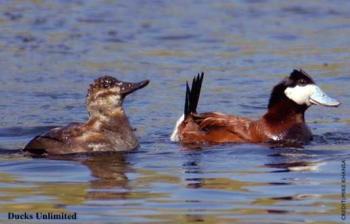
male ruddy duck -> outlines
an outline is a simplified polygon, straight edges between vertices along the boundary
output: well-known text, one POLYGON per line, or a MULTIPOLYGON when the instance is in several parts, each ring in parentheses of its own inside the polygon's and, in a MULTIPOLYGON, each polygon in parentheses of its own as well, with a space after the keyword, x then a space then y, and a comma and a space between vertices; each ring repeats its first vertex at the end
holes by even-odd
POLYGON ((54 128, 46 133, 38 136, 33 139, 25 146, 24 151, 34 154, 62 154, 88 152, 105 151, 125 151, 135 149, 138 145, 138 141, 122 106, 125 97, 131 93, 146 86, 150 82, 147 80, 136 83, 122 82, 110 76, 104 76, 97 79, 90 86, 88 91, 86 103, 89 114, 89 120, 85 123, 72 123, 67 126, 54 128))
POLYGON ((194 78, 191 89, 186 82, 186 94, 184 114, 177 122, 174 130, 171 136, 171 141, 178 141, 185 145, 232 143, 277 143, 298 145, 308 143, 312 138, 312 134, 305 122, 304 112, 313 104, 332 107, 336 107, 340 105, 338 101, 329 97, 318 87, 310 76, 302 70, 294 70, 289 77, 285 78, 273 88, 268 105, 267 113, 257 120, 215 112, 199 113, 196 111, 200 93, 203 77, 203 73, 194 78))

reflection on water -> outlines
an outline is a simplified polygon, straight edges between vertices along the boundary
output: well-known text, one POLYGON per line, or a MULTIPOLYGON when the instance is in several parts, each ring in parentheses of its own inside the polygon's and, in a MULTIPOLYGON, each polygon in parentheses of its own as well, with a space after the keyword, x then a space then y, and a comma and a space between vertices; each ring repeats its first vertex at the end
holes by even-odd
POLYGON ((124 199, 128 199, 128 179, 126 175, 127 168, 128 168, 123 154, 117 153, 104 153, 100 154, 87 156, 74 155, 76 156, 63 156, 51 157, 50 159, 62 160, 75 161, 87 167, 89 171, 92 178, 89 185, 91 190, 86 194, 85 198, 90 200, 124 199))
POLYGON ((150 161, 144 151, 132 153, 110 153, 83 155, 61 156, 34 159, 18 154, 2 154, 0 180, 0 211, 5 214, 10 211, 21 212, 32 212, 41 211, 62 212, 67 211, 78 212, 82 222, 89 220, 97 220, 103 215, 106 221, 112 220, 117 216, 123 220, 133 219, 139 221, 210 222, 214 222, 218 218, 225 222, 237 222, 248 219, 252 223, 259 221, 259 217, 267 215, 278 215, 287 214, 291 217, 298 219, 308 216, 322 215, 332 220, 336 217, 339 205, 338 180, 331 177, 337 174, 338 159, 333 161, 329 158, 338 156, 338 152, 328 153, 324 156, 311 150, 304 152, 298 149, 272 149, 247 146, 243 147, 238 146, 232 147, 228 146, 221 149, 211 149, 191 152, 170 150, 165 156, 168 160, 150 161), (326 186, 319 186, 323 181, 326 186), (257 161, 264 163, 261 167, 257 161))
POLYGON ((349 160, 350 132, 349 125, 350 103, 349 98, 350 50, 349 1, 280 1, 276 0, 198 1, 83 1, 32 1, 2 1, 0 9, 0 188, 0 220, 6 222, 7 212, 65 211, 78 212, 78 222, 119 223, 255 223, 340 223, 340 177, 342 160, 349 160), (207 74, 199 106, 199 111, 218 111, 256 117, 264 113, 271 88, 293 69, 301 67, 309 72, 322 88, 343 103, 338 109, 312 107, 305 116, 314 135, 314 142, 301 148, 259 145, 224 145, 207 147, 200 150, 189 150, 168 141, 168 137, 176 120, 182 113, 185 81, 202 70, 207 74), (152 80, 148 90, 131 96, 125 102, 127 112, 140 140, 141 146, 137 151, 125 154, 115 153, 44 158, 30 158, 20 153, 20 149, 33 137, 55 126, 86 120, 85 97, 88 84, 100 74, 109 74, 123 80, 139 80, 147 78, 152 80))

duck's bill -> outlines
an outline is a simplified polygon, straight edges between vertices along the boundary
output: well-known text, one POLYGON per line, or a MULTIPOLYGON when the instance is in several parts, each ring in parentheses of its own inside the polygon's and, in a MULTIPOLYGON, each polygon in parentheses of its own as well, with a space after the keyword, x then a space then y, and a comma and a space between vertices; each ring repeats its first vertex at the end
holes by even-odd
POLYGON ((310 102, 314 104, 319 105, 331 107, 338 107, 340 104, 340 102, 335 99, 328 96, 320 87, 316 86, 315 85, 315 90, 313 94, 310 97, 310 102))
POLYGON ((121 93, 124 95, 127 95, 131 93, 148 85, 149 81, 150 80, 143 80, 145 81, 137 82, 138 83, 123 82, 121 86, 120 85, 121 89, 121 93))

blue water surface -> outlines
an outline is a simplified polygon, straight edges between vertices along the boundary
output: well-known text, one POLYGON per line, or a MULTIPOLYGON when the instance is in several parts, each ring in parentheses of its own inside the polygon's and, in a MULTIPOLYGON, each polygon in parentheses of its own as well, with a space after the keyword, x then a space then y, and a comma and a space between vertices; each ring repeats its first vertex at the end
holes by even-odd
MULTIPOLYGON (((14 223, 7 219, 8 212, 22 213, 49 212, 77 212, 77 223, 276 223, 347 223, 341 217, 341 189, 342 161, 350 165, 350 109, 349 105, 350 71, 350 2, 338 0, 303 1, 253 0, 221 1, 140 1, 91 1, 49 1, 32 0, 28 1, 0 1, 0 223, 14 223), (168 140, 174 124, 183 111, 185 82, 202 70, 206 74, 198 111, 216 111, 259 118, 265 111, 271 88, 295 68, 304 68, 327 93, 343 103, 338 109, 313 106, 307 112, 306 119, 314 135, 314 141, 303 148, 271 148, 261 145, 221 145, 198 150, 189 150, 168 140), (129 153, 47 159, 26 157, 18 151, 33 137, 53 127, 88 119, 84 101, 88 86, 95 78, 106 74, 128 81, 152 80, 150 85, 127 98, 125 108, 140 140, 140 149, 129 153)), ((347 164, 346 179, 350 172, 347 164)))

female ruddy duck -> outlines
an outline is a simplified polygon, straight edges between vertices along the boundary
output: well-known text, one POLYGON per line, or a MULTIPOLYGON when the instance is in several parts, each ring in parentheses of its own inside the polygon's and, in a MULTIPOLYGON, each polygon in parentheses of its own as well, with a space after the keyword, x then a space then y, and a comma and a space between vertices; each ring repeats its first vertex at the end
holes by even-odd
POLYGON ((135 83, 122 82, 110 76, 104 76, 97 79, 90 86, 87 96, 87 109, 89 113, 89 120, 85 123, 72 123, 67 126, 55 128, 44 134, 38 136, 33 139, 25 146, 24 151, 34 154, 62 154, 86 152, 107 151, 124 151, 134 149, 139 145, 133 129, 130 125, 128 119, 122 106, 125 97, 131 93, 146 86, 150 82, 147 80, 135 83))
POLYGON ((247 118, 215 112, 199 113, 196 110, 200 94, 203 77, 203 73, 194 78, 190 89, 187 82, 186 89, 186 94, 184 114, 177 122, 174 130, 171 136, 171 141, 178 141, 185 145, 211 144, 230 143, 279 143, 294 144, 298 145, 308 143, 312 138, 312 134, 305 122, 304 112, 313 104, 334 107, 338 107, 340 103, 326 95, 315 83, 311 77, 302 70, 294 70, 289 77, 285 78, 273 88, 268 105, 267 113, 257 120, 252 120, 247 118))

